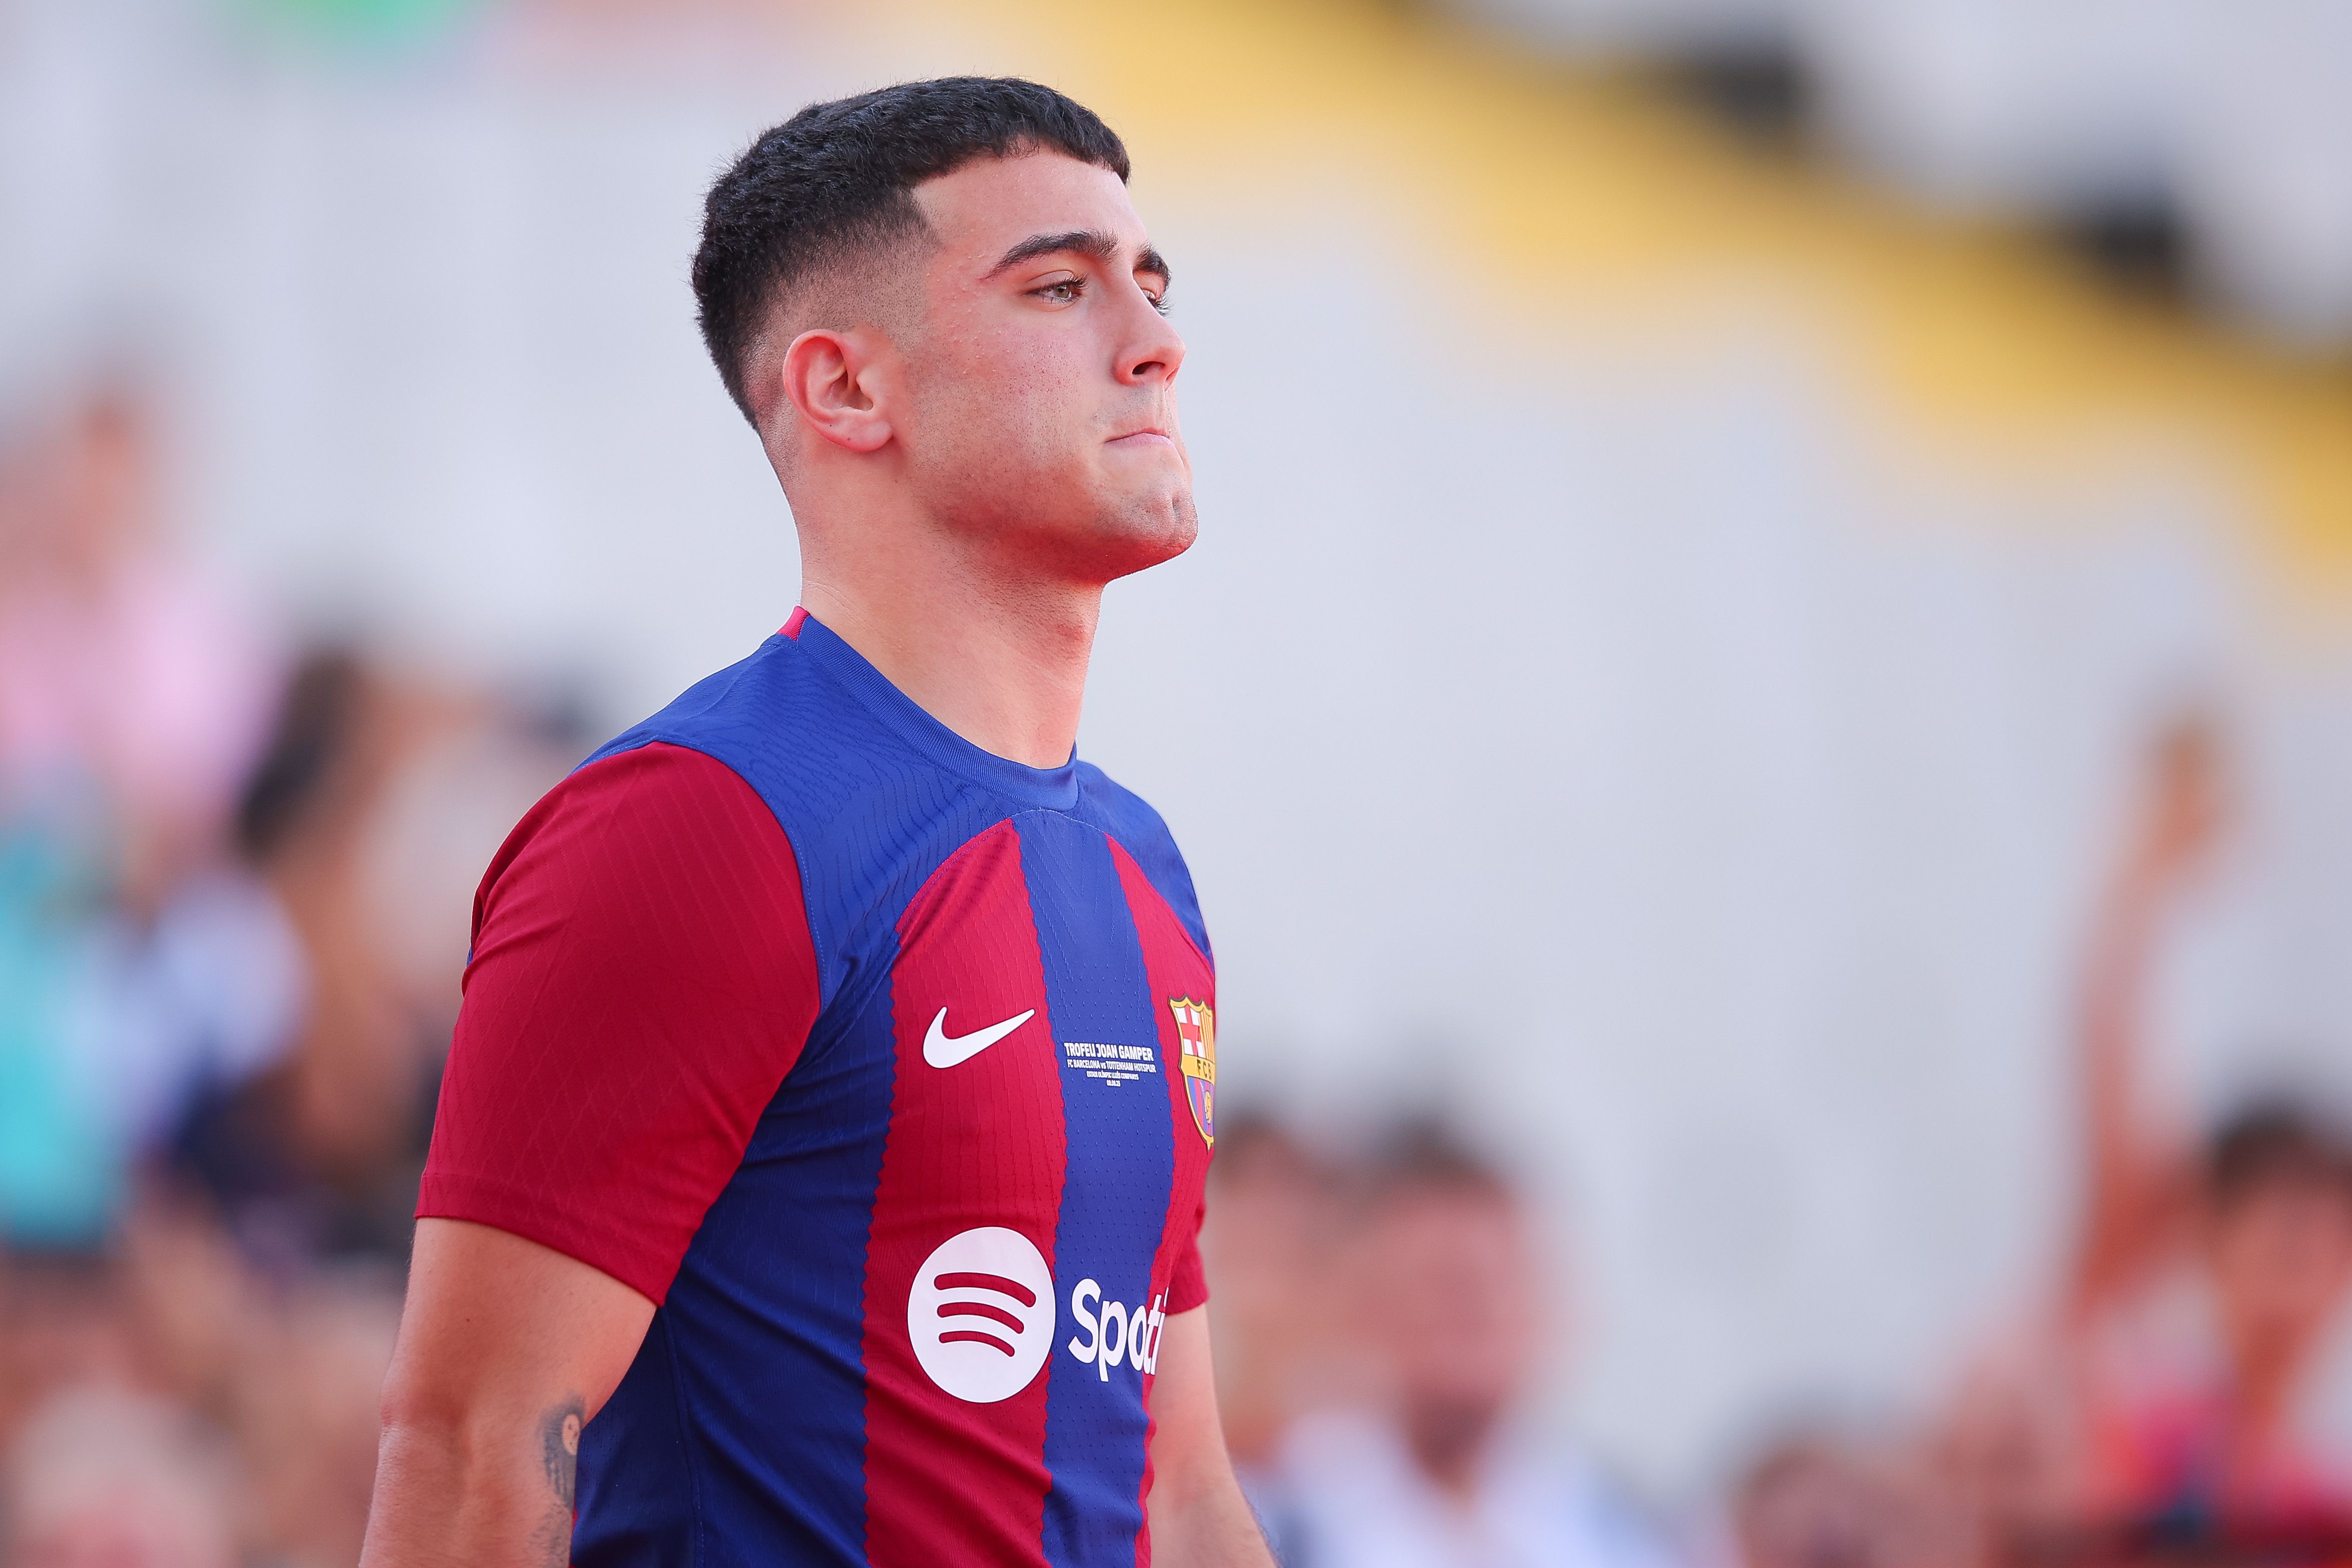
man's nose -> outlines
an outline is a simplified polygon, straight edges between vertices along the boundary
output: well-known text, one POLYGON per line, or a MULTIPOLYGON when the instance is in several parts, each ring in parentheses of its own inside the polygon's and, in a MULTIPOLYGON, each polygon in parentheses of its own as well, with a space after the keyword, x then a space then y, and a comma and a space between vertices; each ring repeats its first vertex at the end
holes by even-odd
POLYGON ((1139 287, 1135 291, 1135 308, 1141 315, 1135 336, 1120 356, 1116 374, 1122 382, 1135 384, 1172 379, 1181 366, 1186 350, 1181 337, 1139 287))

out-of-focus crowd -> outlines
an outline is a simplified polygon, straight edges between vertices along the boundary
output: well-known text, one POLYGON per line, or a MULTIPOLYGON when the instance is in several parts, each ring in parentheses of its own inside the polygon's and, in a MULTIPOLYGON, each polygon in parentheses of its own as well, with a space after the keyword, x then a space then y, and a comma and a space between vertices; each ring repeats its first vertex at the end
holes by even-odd
POLYGON ((394 1329, 416 1182, 465 948, 470 890, 498 838, 577 753, 565 727, 513 705, 409 674, 356 647, 258 634, 268 624, 178 549, 159 511, 161 432, 136 378, 99 375, 0 432, 0 1561, 26 1564, 349 1563, 356 1559, 373 1468, 377 1394, 394 1329))
POLYGON ((1407 1124, 1332 1151, 1272 1120, 1243 1120, 1220 1138, 1204 1241, 1227 1434, 1255 1503, 1291 1568, 1659 1568, 1669 1563, 1762 1568, 1957 1568, 2162 1562, 2321 1563, 2352 1558, 2352 1458, 2311 1422, 2314 1384, 2352 1279, 2352 1143, 2310 1092, 2242 1104, 2200 1142, 2169 1132, 2142 1061, 2142 1015, 2167 917, 2224 822, 2225 781, 2211 731, 2193 719, 2176 726, 2153 747, 2132 830, 2089 932, 2076 1038, 2084 1154, 2080 1214, 2063 1276, 1950 1379, 1937 1407, 1871 1419, 1799 1420, 1763 1436, 1696 1515, 1648 1516, 1571 1447, 1539 1438, 1528 1423, 1539 1381, 1562 1360, 1561 1296, 1574 1279, 1540 1244, 1549 1228, 1504 1172, 1436 1124, 1407 1124))
MULTIPOLYGON (((158 514, 159 434, 135 380, 97 377, 0 439, 0 1562, 149 1567, 354 1562, 373 1471, 377 1388, 394 1334, 414 1196, 457 994, 473 883, 502 833, 593 738, 541 708, 427 678, 354 644, 280 635, 178 549, 158 514)), ((2077 1048, 2084 1159, 2077 1233, 2063 1279, 1949 1384, 1939 1406, 1880 1425, 1796 1424, 1766 1437, 1702 1506, 1654 1514, 1535 1418, 1538 1384, 1564 1369, 1575 1270, 1514 1174, 1436 1121, 1339 1140, 1263 1114, 1231 1116, 1218 1144, 1205 1247, 1227 1433, 1256 1506, 1293 1568, 1966 1568, 2179 1558, 2297 1562, 2352 1555, 2352 1467, 2302 1425, 2311 1382, 2352 1276, 2352 1145, 2310 1094, 2244 1106, 2200 1141, 2168 1131, 2145 1071, 2140 1019, 2168 913, 2228 819, 2225 762, 2207 727, 2183 722, 2153 747, 2134 827, 2085 941, 2077 1048)))

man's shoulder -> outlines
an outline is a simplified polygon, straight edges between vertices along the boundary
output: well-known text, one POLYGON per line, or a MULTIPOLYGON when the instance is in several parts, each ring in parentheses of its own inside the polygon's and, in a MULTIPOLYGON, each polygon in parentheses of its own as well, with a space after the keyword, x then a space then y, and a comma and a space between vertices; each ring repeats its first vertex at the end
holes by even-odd
POLYGON ((1080 798, 1076 815, 1102 831, 1123 849, 1176 915, 1204 956, 1211 948, 1190 870, 1164 819, 1154 807, 1089 762, 1078 762, 1080 798))
POLYGON ((740 794, 780 832, 797 865, 804 908, 828 1004, 847 977, 850 958, 888 925, 924 876, 969 838, 1018 809, 930 756, 851 681, 800 641, 779 633, 743 660, 697 683, 659 712, 613 738, 583 763, 575 779, 649 751, 693 754, 704 770, 723 770, 741 781, 740 794))
MULTIPOLYGON (((598 747, 545 795, 512 832, 485 875, 476 904, 477 931, 495 902, 540 899, 557 892, 565 904, 598 909, 674 899, 690 884, 698 905, 719 901, 765 910, 771 904, 796 933, 806 927, 801 862, 816 813, 794 807, 793 770, 777 767, 772 732, 805 737, 798 749, 824 757, 823 737, 841 730, 817 709, 807 681, 775 655, 773 637, 751 656, 697 683, 663 709, 598 747)), ((823 782, 823 766, 800 770, 823 782)))
POLYGON ((583 770, 634 750, 661 745, 697 752, 736 774, 767 807, 804 859, 854 857, 857 843, 877 836, 877 811, 913 811, 931 791, 897 787, 930 771, 861 701, 806 654, 800 643, 781 634, 772 636, 749 656, 698 682, 656 714, 615 736, 583 762, 583 770))
MULTIPOLYGON (((760 867, 796 883, 791 847, 771 811, 734 769, 699 750, 659 740, 646 740, 623 747, 602 749, 549 790, 514 829, 488 867, 476 898, 477 936, 493 904, 554 901, 551 908, 597 908, 656 897, 656 889, 709 879, 722 868, 760 867)), ((751 902, 761 902, 762 879, 719 874, 712 886, 733 889, 751 902)))
POLYGON ((824 784, 842 779, 845 759, 872 742, 856 709, 802 656, 794 642, 779 634, 769 638, 749 656, 695 683, 662 709, 624 731, 593 753, 583 767, 658 742, 690 749, 724 763, 773 805, 781 794, 793 791, 824 793, 824 784))
POLYGON ((1161 814, 1139 794, 1118 782, 1098 767, 1081 758, 1076 765, 1080 785, 1080 812, 1116 836, 1157 837, 1174 848, 1172 837, 1161 814))

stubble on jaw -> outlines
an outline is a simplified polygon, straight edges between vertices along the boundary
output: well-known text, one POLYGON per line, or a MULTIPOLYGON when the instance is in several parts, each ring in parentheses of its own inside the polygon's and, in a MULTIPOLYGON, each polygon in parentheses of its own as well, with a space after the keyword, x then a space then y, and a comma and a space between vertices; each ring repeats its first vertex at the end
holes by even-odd
POLYGON ((1016 564, 1058 581, 1105 583, 1148 569, 1184 552, 1198 536, 1198 517, 1181 447, 1169 469, 1144 476, 1118 472, 1139 458, 1109 455, 1069 439, 1072 426, 1099 429, 1102 420, 1054 407, 1022 410, 1010 419, 975 396, 975 385, 944 379, 949 390, 919 413, 926 429, 958 433, 948 449, 931 454, 909 477, 933 526, 967 548, 985 552, 999 569, 1016 564))
POLYGON ((938 521, 975 561, 986 561, 988 575, 1034 579, 1041 582, 1099 586, 1148 570, 1184 553, 1198 536, 1197 514, 1189 490, 1170 495, 1104 497, 1087 508, 1044 518, 1019 493, 957 506, 938 521))

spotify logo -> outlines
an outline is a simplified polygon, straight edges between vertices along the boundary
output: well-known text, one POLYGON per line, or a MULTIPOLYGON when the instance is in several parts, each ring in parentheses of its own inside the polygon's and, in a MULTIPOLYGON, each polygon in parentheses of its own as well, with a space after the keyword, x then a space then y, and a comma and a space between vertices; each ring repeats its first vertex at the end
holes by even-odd
POLYGON ((971 1403, 997 1403, 1021 1391, 1034 1378, 1051 1351, 1055 1322, 1053 1279, 1040 1252, 1026 1237, 1007 1228, 987 1227, 962 1231, 934 1249, 919 1270, 907 1304, 908 1334, 919 1364, 934 1383, 950 1395, 971 1403))

